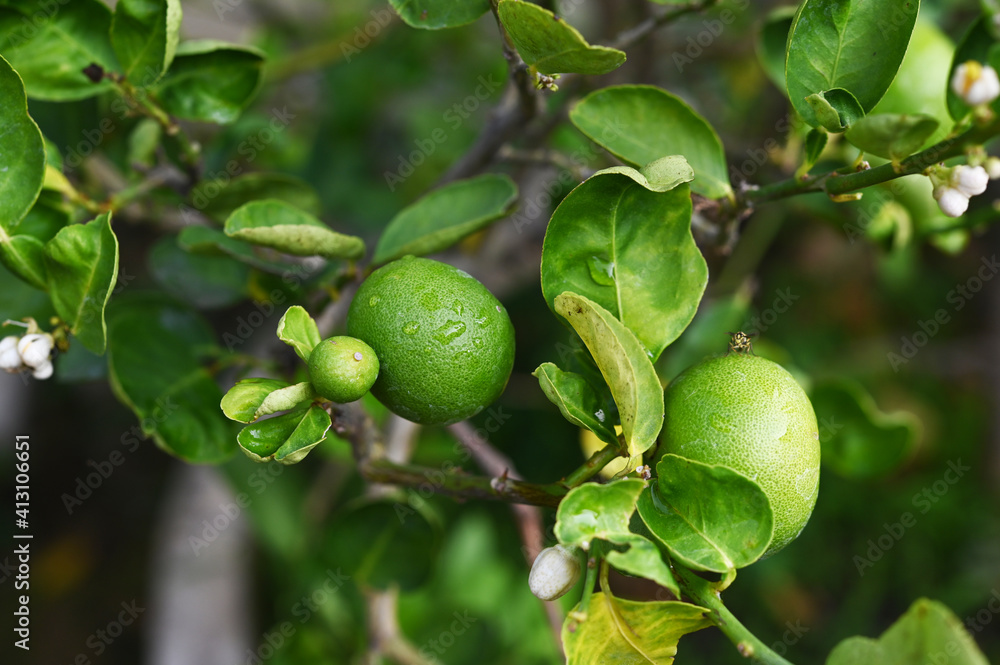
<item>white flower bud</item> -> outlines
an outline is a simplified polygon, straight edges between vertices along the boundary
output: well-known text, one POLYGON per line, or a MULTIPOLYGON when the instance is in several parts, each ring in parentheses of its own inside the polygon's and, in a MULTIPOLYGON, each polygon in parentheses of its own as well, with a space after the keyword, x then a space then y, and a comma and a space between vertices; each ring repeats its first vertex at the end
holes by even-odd
POLYGON ((45 333, 43 334, 29 334, 24 336, 17 344, 17 349, 25 365, 35 368, 49 361, 49 357, 52 349, 53 343, 51 335, 45 333))
POLYGON ((17 343, 19 338, 15 336, 9 336, 0 340, 0 369, 11 371, 19 369, 22 364, 21 357, 17 350, 17 343))
POLYGON ((1000 158, 994 157, 989 157, 984 164, 985 169, 990 179, 993 180, 1000 178, 1000 158))
POLYGON ((983 193, 988 185, 989 180, 989 176, 986 170, 981 166, 976 166, 958 165, 952 173, 951 182, 953 187, 965 195, 970 198, 983 193))
POLYGON ((528 582, 531 592, 537 597, 543 600, 554 600, 566 594, 577 582, 581 573, 581 562, 574 549, 559 544, 542 550, 536 558, 531 569, 528 582))
POLYGON ((959 190, 948 187, 939 187, 934 189, 934 197, 938 202, 940 208, 944 214, 950 217, 958 217, 965 213, 969 204, 969 198, 959 190))
POLYGON ((977 106, 990 103, 1000 95, 1000 79, 994 69, 987 65, 985 66, 976 61, 971 60, 956 67, 951 83, 952 90, 969 106, 977 106))
POLYGON ((34 378, 41 380, 47 379, 52 376, 54 370, 52 362, 48 360, 34 368, 33 374, 34 378))

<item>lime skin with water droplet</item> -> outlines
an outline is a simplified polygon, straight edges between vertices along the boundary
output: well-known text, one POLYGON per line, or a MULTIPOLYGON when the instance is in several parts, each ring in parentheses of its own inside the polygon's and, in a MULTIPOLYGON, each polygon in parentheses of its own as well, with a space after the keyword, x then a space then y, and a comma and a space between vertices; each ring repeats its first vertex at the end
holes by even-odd
POLYGON ((360 287, 349 309, 347 321, 348 334, 365 341, 375 350, 381 365, 379 377, 370 391, 391 411, 414 422, 427 425, 447 425, 475 415, 497 399, 505 388, 513 366, 514 354, 514 330, 504 307, 483 285, 470 275, 445 263, 409 256, 390 263, 373 272, 360 287))
POLYGON ((348 403, 358 400, 371 389, 379 373, 380 365, 376 352, 367 344, 359 339, 347 336, 335 336, 321 341, 311 352, 308 363, 311 383, 318 395, 337 403, 348 403))
POLYGON ((779 551, 798 536, 812 513, 818 494, 820 459, 820 447, 816 416, 806 393, 787 370, 772 361, 746 353, 731 353, 725 356, 713 357, 689 368, 671 382, 665 393, 665 423, 660 450, 705 463, 726 466, 756 481, 768 498, 774 515, 774 535, 765 557, 779 551))

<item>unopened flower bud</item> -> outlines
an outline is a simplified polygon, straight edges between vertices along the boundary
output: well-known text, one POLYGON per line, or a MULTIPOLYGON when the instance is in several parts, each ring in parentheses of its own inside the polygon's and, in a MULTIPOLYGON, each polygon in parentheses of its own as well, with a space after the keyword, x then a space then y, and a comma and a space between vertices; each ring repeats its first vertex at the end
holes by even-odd
POLYGON ((29 334, 24 336, 17 344, 17 350, 21 357, 23 363, 33 368, 36 368, 49 361, 49 357, 53 346, 53 341, 51 335, 45 333, 41 334, 29 334))
POLYGON ((15 336, 8 336, 0 340, 0 369, 12 371, 18 369, 22 364, 21 357, 17 350, 17 345, 19 338, 15 336))
POLYGON ((962 192, 956 189, 949 187, 937 187, 934 191, 934 197, 938 202, 940 208, 944 214, 950 217, 958 217, 965 213, 969 204, 969 198, 962 192))
POLYGON ((47 360, 36 367, 33 372, 33 377, 40 380, 49 379, 52 375, 54 370, 52 361, 47 360))
POLYGON ((978 106, 990 103, 1000 95, 1000 79, 993 67, 971 60, 957 66, 953 75, 951 83, 952 90, 969 106, 978 106))
POLYGON ((970 198, 983 193, 988 185, 989 180, 989 176, 986 170, 981 166, 973 166, 961 165, 954 168, 951 179, 952 186, 970 198))
POLYGON ((577 582, 581 573, 581 563, 574 548, 570 548, 562 545, 556 545, 542 550, 536 558, 532 566, 529 576, 529 588, 534 595, 543 600, 554 600, 566 594, 577 582))

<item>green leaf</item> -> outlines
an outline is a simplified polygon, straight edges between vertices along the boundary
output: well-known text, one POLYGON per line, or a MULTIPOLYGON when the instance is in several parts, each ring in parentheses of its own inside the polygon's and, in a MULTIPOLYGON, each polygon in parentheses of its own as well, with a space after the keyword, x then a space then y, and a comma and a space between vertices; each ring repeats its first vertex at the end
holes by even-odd
POLYGON ((169 68, 174 58, 177 47, 182 16, 180 0, 119 0, 115 10, 110 30, 111 42, 125 77, 134 85, 143 88, 155 84, 169 68))
POLYGON ((484 228, 492 222, 507 215, 517 199, 517 187, 506 175, 487 174, 451 183, 426 195, 396 215, 383 232, 376 247, 373 263, 382 264, 409 254, 420 256, 444 250, 469 235, 484 228))
POLYGON ((476 20, 491 8, 489 0, 390 0, 391 5, 404 21, 411 27, 432 30, 455 27, 468 24, 476 20))
POLYGON ((617 534, 609 538, 615 545, 628 547, 623 551, 616 549, 609 551, 605 557, 609 564, 619 570, 628 574, 652 580, 673 592, 675 596, 680 597, 681 593, 676 580, 669 567, 664 560, 659 549, 653 542, 638 534, 617 534))
POLYGON ((652 534, 662 542, 676 559, 691 568, 722 573, 749 565, 761 557, 770 543, 773 533, 773 516, 767 496, 753 480, 724 466, 705 464, 667 453, 657 465, 658 482, 642 494, 638 502, 639 515, 652 534))
POLYGON ((973 639, 963 626, 960 620, 948 607, 937 601, 921 598, 913 603, 906 613, 876 640, 862 637, 853 637, 840 643, 829 656, 825 665, 910 665, 919 664, 948 665, 989 665, 973 639))
POLYGON ((307 363, 314 347, 320 343, 321 339, 317 324, 303 307, 296 305, 289 308, 281 318, 277 328, 277 337, 293 348, 300 358, 307 363))
POLYGON ((623 479, 604 485, 593 483, 587 483, 573 489, 563 498, 558 507, 555 534, 561 544, 579 546, 586 550, 594 539, 610 540, 613 536, 630 535, 629 522, 640 494, 646 486, 645 481, 638 479, 623 479))
POLYGON ((290 274, 295 267, 291 264, 265 259, 258 254, 258 248, 251 244, 228 236, 221 230, 203 226, 189 226, 182 229, 178 236, 178 244, 182 248, 195 253, 230 257, 242 263, 258 269, 277 274, 290 274))
POLYGON ((28 113, 24 84, 18 74, 4 58, 0 56, 0 125, 3 129, 3 139, 0 144, 0 243, 6 243, 11 232, 32 207, 40 192, 44 176, 46 159, 43 138, 37 125, 28 113))
POLYGON ((179 118, 221 124, 234 122, 254 97, 261 82, 264 56, 260 50, 211 40, 183 42, 177 49, 175 59, 157 88, 157 96, 167 112, 179 118))
POLYGON ((648 190, 631 179, 613 174, 597 174, 581 184, 565 197, 552 215, 543 244, 541 264, 542 293, 551 308, 558 294, 569 291, 585 296, 613 314, 633 332, 655 360, 683 331, 694 317, 708 281, 707 265, 694 240, 691 229, 692 204, 688 187, 682 185, 663 193, 648 190))
POLYGON ((271 393, 287 388, 291 385, 280 380, 257 377, 239 380, 223 397, 220 403, 221 410, 229 419, 243 423, 250 423, 257 418, 257 411, 271 393))
POLYGON ((620 67, 626 61, 626 54, 619 50, 601 46, 591 46, 576 29, 551 12, 535 4, 518 0, 500 0, 497 11, 500 21, 526 64, 545 74, 574 73, 593 75, 605 74, 620 67))
POLYGON ((316 445, 323 441, 331 425, 330 415, 320 406, 311 405, 277 416, 246 425, 236 437, 241 449, 249 457, 258 463, 273 460, 287 465, 299 463, 316 445))
POLYGON ((614 174, 625 175, 649 191, 661 193, 672 190, 682 184, 690 182, 694 179, 694 171, 683 156, 677 155, 671 155, 656 160, 638 170, 625 166, 619 166, 611 167, 597 171, 594 175, 614 174))
POLYGON ((116 298, 108 315, 108 364, 110 381, 116 396, 136 414, 145 435, 152 436, 158 446, 173 455, 191 463, 218 463, 230 456, 235 448, 235 432, 218 408, 222 394, 213 377, 199 362, 199 355, 218 351, 212 329, 197 313, 160 296, 135 293, 116 298))
POLYGON ((807 134, 805 140, 805 160, 803 166, 807 171, 817 162, 826 146, 828 141, 828 133, 821 129, 813 128, 807 134))
POLYGON ((30 235, 23 235, 19 234, 6 237, 4 241, 0 242, 0 262, 15 275, 36 288, 44 290, 48 290, 48 281, 44 258, 44 242, 30 235))
POLYGON ((786 47, 789 33, 796 10, 795 6, 781 6, 769 12, 758 34, 755 46, 758 59, 765 73, 782 92, 786 91, 785 74, 786 47))
POLYGON ((315 395, 311 382, 301 382, 269 393, 254 412, 253 416, 255 420, 270 414, 292 409, 304 402, 311 400, 315 395))
POLYGON ((425 509, 426 503, 422 502, 412 507, 401 494, 396 500, 386 499, 362 503, 347 511, 341 509, 326 532, 325 562, 331 567, 343 569, 357 584, 382 589, 397 587, 404 591, 416 589, 431 576, 440 546, 440 526, 425 509))
POLYGON ((192 189, 190 196, 191 204, 204 215, 223 223, 232 212, 247 202, 263 199, 277 199, 295 206, 312 215, 319 215, 321 209, 318 195, 311 185, 296 177, 285 174, 261 172, 248 174, 231 178, 225 177, 202 181, 192 189))
POLYGON ((810 396, 817 412, 823 414, 820 438, 823 464, 841 475, 850 478, 877 478, 891 473, 906 461, 914 450, 919 429, 919 421, 913 414, 906 412, 886 414, 879 410, 872 397, 858 383, 839 382, 816 385, 810 396))
POLYGON ((155 244, 149 253, 149 266, 152 277, 171 295, 200 309, 214 309, 232 305, 246 298, 250 271, 246 265, 223 257, 191 253, 178 246, 178 236, 165 236, 155 244))
POLYGON ((582 296, 568 292, 555 297, 555 312, 566 318, 588 348, 610 389, 619 410, 624 439, 630 456, 640 455, 654 444, 663 423, 663 391, 651 362, 645 350, 632 333, 604 308, 582 296))
POLYGON ((836 88, 810 95, 805 100, 807 104, 813 111, 816 125, 834 133, 843 132, 864 117, 864 112, 859 103, 849 91, 840 88, 836 88))
POLYGON ((160 124, 151 118, 146 117, 138 121, 128 136, 128 142, 127 161, 129 165, 139 165, 148 169, 156 164, 157 154, 162 138, 162 128, 160 124))
POLYGON ((599 591, 591 597, 586 620, 577 623, 572 612, 563 624, 562 637, 568 665, 605 665, 609 663, 661 665, 669 665, 674 662, 678 641, 682 636, 713 625, 705 608, 678 601, 654 602, 642 602, 619 599, 599 591))
POLYGON ((365 254, 364 242, 358 237, 341 234, 332 230, 316 218, 283 201, 267 199, 248 203, 235 210, 225 222, 225 235, 258 245, 270 247, 289 254, 304 256, 318 255, 333 259, 359 259, 365 254))
POLYGON ((99 354, 105 351, 107 330, 105 319, 105 308, 117 280, 118 270, 118 241, 110 225, 111 213, 106 213, 85 224, 68 226, 60 230, 44 247, 45 263, 50 295, 57 313, 69 327, 71 332, 90 350, 99 354))
POLYGON ((117 71, 118 65, 109 37, 112 16, 109 8, 99 0, 76 0, 54 3, 48 0, 22 0, 11 6, 0 7, 0 51, 23 79, 28 96, 34 99, 61 101, 81 99, 105 92, 113 88, 112 81, 105 79, 95 83, 84 74, 82 70, 95 63, 107 71, 117 71))
MULTIPOLYGON (((865 113, 870 111, 889 88, 905 55, 919 9, 919 0, 914 0, 902 3, 897 0, 805 0, 793 20, 788 41, 785 74, 788 96, 795 110, 813 127, 821 125, 813 106, 806 101, 806 97, 839 88, 850 92, 865 113)), ((840 111, 844 109, 828 97, 829 101, 840 111)))
MULTIPOLYGON (((946 101, 949 112, 952 118, 957 121, 966 117, 973 110, 952 89, 950 84, 956 68, 967 61, 973 60, 985 64, 989 63, 991 50, 996 43, 987 25, 987 17, 983 16, 974 22, 960 40, 955 52, 945 83, 946 89, 946 101)), ((995 110, 1000 106, 1000 102, 994 102, 991 106, 995 110)))
POLYGON ((608 443, 617 443, 617 438, 610 415, 604 412, 602 399, 595 389, 581 375, 563 371, 553 363, 543 363, 533 372, 533 376, 537 377, 542 390, 551 402, 557 406, 562 414, 569 422, 594 432, 599 438, 608 443))
POLYGON ((592 140, 630 165, 640 167, 651 163, 667 155, 683 155, 694 170, 695 177, 691 184, 692 190, 709 198, 732 197, 725 157, 720 139, 708 122, 675 95, 653 86, 627 85, 603 88, 588 95, 571 109, 570 118, 574 125, 592 140))
POLYGON ((921 149, 927 139, 934 134, 939 124, 937 120, 929 116, 920 114, 907 115, 887 114, 878 114, 864 117, 850 127, 845 134, 846 139, 863 151, 898 162, 921 149))

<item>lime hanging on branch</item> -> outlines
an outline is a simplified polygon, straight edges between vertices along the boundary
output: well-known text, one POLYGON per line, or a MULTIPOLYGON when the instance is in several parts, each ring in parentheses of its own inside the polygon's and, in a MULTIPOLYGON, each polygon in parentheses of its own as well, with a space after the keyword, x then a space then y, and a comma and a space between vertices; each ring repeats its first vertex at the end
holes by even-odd
POLYGON ((421 424, 438 425, 450 424, 477 414, 501 395, 511 373, 514 356, 514 330, 504 307, 484 286, 469 274, 441 262, 409 256, 380 267, 361 285, 350 307, 347 322, 348 334, 364 341, 373 348, 380 362, 379 377, 370 391, 394 413, 421 424))
POLYGON ((346 336, 335 336, 322 341, 313 349, 308 363, 311 382, 318 395, 337 403, 346 403, 356 401, 365 395, 374 383, 379 373, 379 362, 375 352, 370 346, 361 340, 346 336))
POLYGON ((768 497, 774 516, 774 535, 765 556, 777 552, 796 538, 805 526, 813 510, 818 495, 820 452, 817 420, 809 398, 790 373, 778 364, 752 354, 747 334, 734 333, 729 353, 702 361, 681 373, 665 390, 665 425, 660 450, 705 463, 726 466, 754 480, 768 497))

